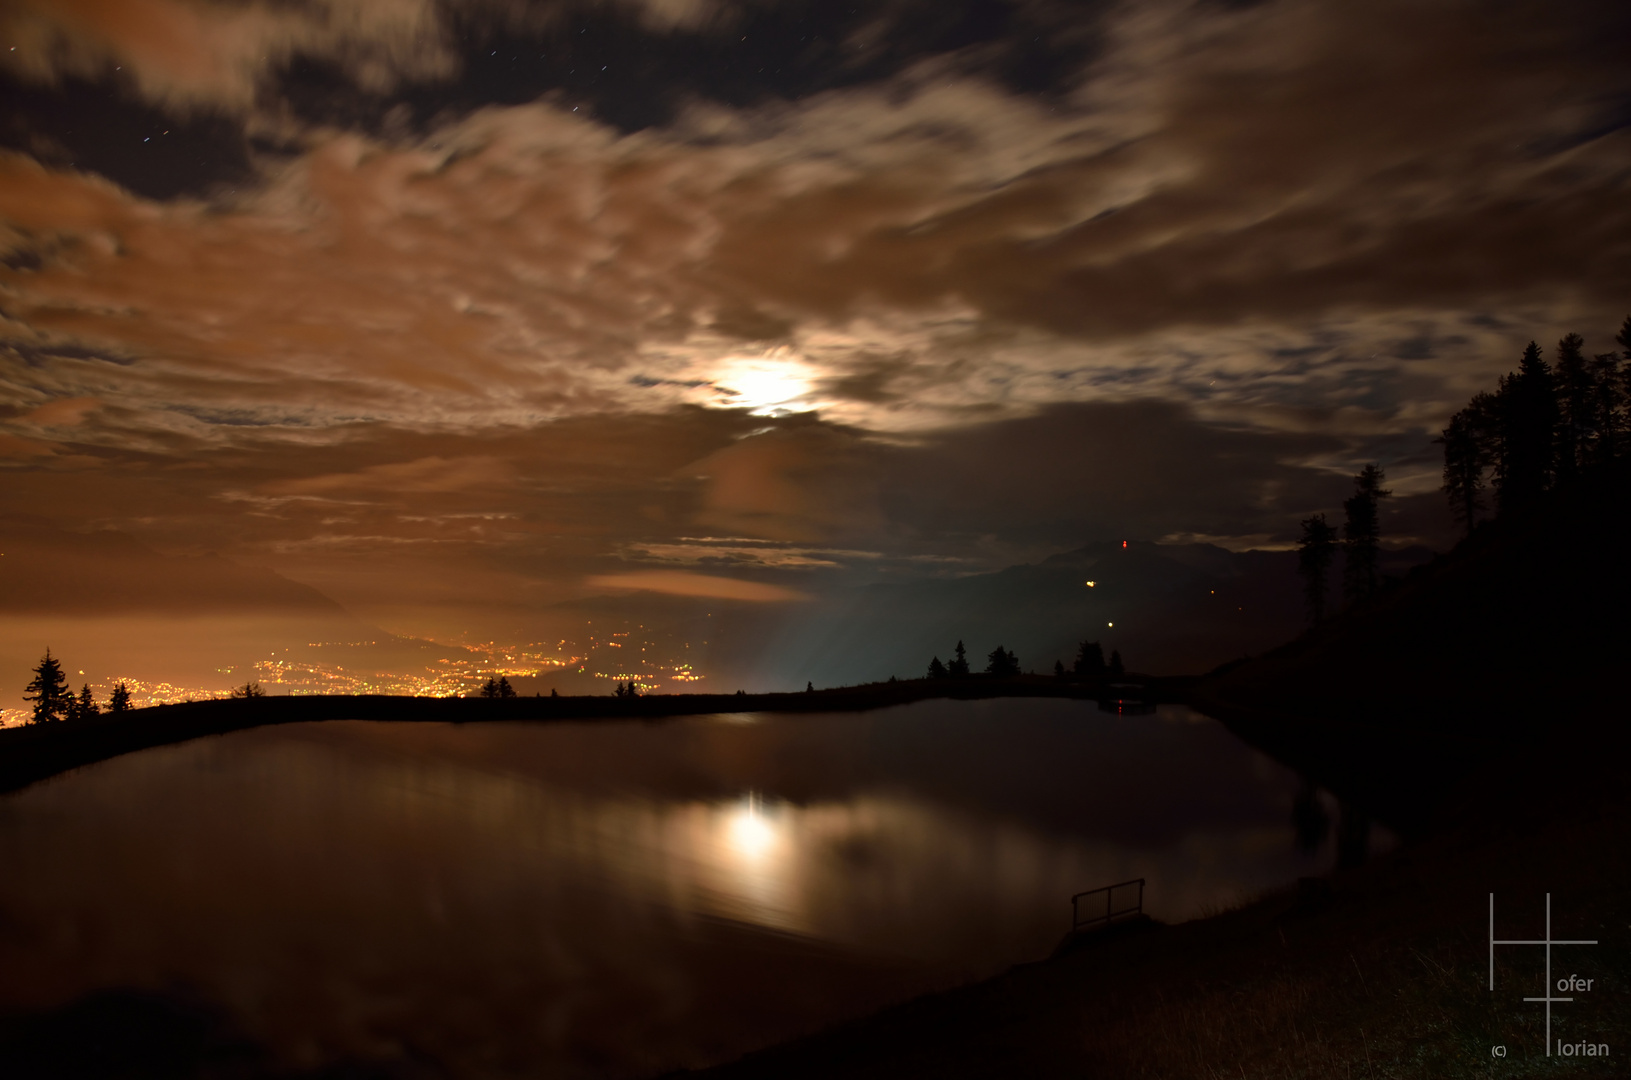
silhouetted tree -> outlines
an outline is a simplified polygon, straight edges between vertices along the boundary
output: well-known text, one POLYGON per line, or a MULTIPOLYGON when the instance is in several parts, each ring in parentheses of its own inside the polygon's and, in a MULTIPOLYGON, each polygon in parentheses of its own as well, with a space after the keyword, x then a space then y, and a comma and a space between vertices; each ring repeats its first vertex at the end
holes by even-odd
POLYGON ((31 723, 40 723, 63 720, 68 712, 71 696, 61 664, 47 649, 42 661, 33 670, 36 676, 25 688, 25 700, 33 703, 31 723))
POLYGON ((1620 359, 1625 362, 1619 369, 1619 377, 1612 392, 1616 405, 1620 434, 1619 445, 1624 447, 1631 436, 1631 316, 1628 316, 1614 341, 1621 346, 1620 359))
POLYGON ((1475 525, 1479 511, 1484 508, 1482 497, 1487 471, 1495 464, 1498 446, 1498 426, 1495 422, 1495 398, 1486 392, 1474 396, 1467 407, 1454 415, 1437 440, 1444 447, 1443 488, 1449 500, 1453 516, 1470 533, 1475 525))
POLYGON ((1378 585, 1379 529, 1379 500, 1392 494, 1380 486, 1385 479, 1384 471, 1374 464, 1367 464, 1355 478, 1355 493, 1345 501, 1344 546, 1345 550, 1344 589, 1347 600, 1356 601, 1371 595, 1378 585))
MULTIPOLYGON (((500 697, 500 690, 498 681, 496 677, 490 677, 488 681, 484 684, 480 692, 480 696, 484 698, 494 699, 500 697)), ((621 696, 622 688, 621 682, 618 685, 618 695, 621 696)))
MULTIPOLYGON (((508 681, 507 676, 499 678, 497 689, 498 690, 497 697, 508 699, 517 697, 515 690, 508 681)), ((632 681, 629 684, 630 695, 634 695, 636 689, 632 681)))
POLYGON ((970 673, 970 667, 966 657, 966 650, 963 642, 959 640, 956 646, 953 659, 948 666, 948 674, 953 677, 964 677, 970 673))
POLYGON ((1619 358, 1614 352, 1595 355, 1590 368, 1592 384, 1590 410, 1592 441, 1588 451, 1588 465, 1599 465, 1619 458, 1625 430, 1626 388, 1619 358))
POLYGON ((1329 567, 1334 559, 1337 543, 1337 530, 1326 522, 1325 514, 1317 514, 1301 521, 1302 534, 1299 540, 1298 570, 1304 579, 1306 598, 1312 622, 1318 624, 1324 616, 1329 567))
POLYGON ((927 677, 931 679, 938 679, 947 677, 948 673, 947 668, 937 656, 932 658, 927 670, 927 677))
POLYGON ((1577 472, 1584 459, 1583 449, 1591 436, 1592 381, 1583 350, 1584 340, 1578 333, 1569 333, 1559 341, 1553 379, 1556 397, 1557 423, 1554 450, 1554 474, 1558 481, 1567 481, 1577 472))
POLYGON ((1074 662, 1073 671, 1078 677, 1089 678, 1099 678, 1105 673, 1106 666, 1101 643, 1084 641, 1079 644, 1078 653, 1074 662))
POLYGON ((236 699, 244 699, 259 698, 264 696, 262 689, 257 682, 250 681, 239 687, 234 687, 230 692, 230 697, 236 699))
POLYGON ((1054 672, 1056 678, 1063 679, 1065 678, 1067 673, 1061 660, 1056 660, 1054 672))
POLYGON ((813 681, 807 681, 806 692, 814 692, 813 681))
POLYGON ((1631 384, 1631 316, 1628 316, 1615 338, 1616 343, 1620 345, 1622 350, 1621 357, 1628 365, 1622 369, 1622 375, 1631 384))
POLYGON ((70 699, 69 718, 79 720, 87 719, 99 715, 101 711, 95 700, 87 684, 82 684, 82 689, 77 699, 70 699))
POLYGON ((985 672, 995 677, 1004 678, 1016 676, 1020 673, 1018 657, 999 644, 988 656, 988 664, 985 672))
POLYGON ((107 711, 111 714, 121 714, 132 710, 129 688, 121 681, 115 685, 110 695, 107 711))
POLYGON ((1496 475, 1499 504, 1502 513, 1530 506, 1550 484, 1553 473, 1553 444, 1558 421, 1558 411, 1553 375, 1536 344, 1532 341, 1526 348, 1517 372, 1502 378, 1496 396, 1496 409, 1500 432, 1496 475))
POLYGON ((1121 657, 1119 651, 1113 650, 1111 656, 1108 667, 1108 672, 1111 678, 1121 678, 1125 673, 1125 668, 1121 657))

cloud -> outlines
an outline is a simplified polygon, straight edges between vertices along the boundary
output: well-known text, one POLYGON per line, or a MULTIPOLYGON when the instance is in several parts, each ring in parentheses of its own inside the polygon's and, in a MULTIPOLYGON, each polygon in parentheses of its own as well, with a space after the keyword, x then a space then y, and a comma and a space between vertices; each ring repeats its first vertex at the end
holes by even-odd
POLYGON ((785 587, 730 578, 696 574, 679 571, 640 571, 621 574, 597 575, 589 578, 587 583, 591 588, 602 589, 644 591, 676 596, 710 598, 760 603, 797 601, 807 599, 804 594, 785 587))
POLYGON ((510 468, 508 463, 492 457, 475 456, 451 460, 433 456, 412 461, 370 466, 354 472, 279 481, 265 485, 265 490, 274 495, 323 495, 335 493, 369 494, 373 493, 414 494, 460 492, 483 486, 498 486, 509 478, 510 468))
POLYGON ((567 416, 705 406, 808 412, 877 432, 922 431, 1013 416, 1063 400, 1184 399, 1233 424, 1275 426, 1299 411, 1336 409, 1426 434, 1532 334, 1613 318, 1615 270, 1631 237, 1623 185, 1631 138, 1614 131, 1552 153, 1509 148, 1553 145, 1586 123, 1585 106, 1525 108, 1561 70, 1548 51, 1514 73, 1503 52, 1518 29, 1506 23, 1455 36, 1459 9, 1431 4, 1373 14, 1303 2, 1238 12, 1147 6, 1111 21, 1113 47, 1064 104, 1015 95, 987 80, 927 61, 883 86, 850 88, 747 111, 695 105, 672 130, 623 137, 550 102, 486 110, 408 143, 330 132, 227 205, 151 205, 92 180, 7 162, 0 214, 31 237, 39 266, 9 273, 17 317, 38 333, 141 360, 119 373, 61 363, 17 375, 24 397, 112 395, 125 409, 102 418, 114 443, 320 437, 360 421, 448 431, 531 426, 567 416), (1453 39, 1448 51, 1414 44, 1453 39))
MULTIPOLYGON (((871 567, 984 565, 1107 534, 1283 538, 1299 514, 1331 508, 1358 464, 1379 459, 1411 493, 1410 535, 1431 536, 1432 436, 1459 405, 1514 364, 1524 342, 1580 329, 1593 347, 1624 318, 1623 268, 1631 254, 1631 133, 1618 112, 1631 89, 1605 5, 1472 7, 1455 3, 1126 4, 1090 20, 1099 47, 1033 93, 985 61, 989 39, 911 50, 788 94, 675 84, 663 126, 608 123, 559 86, 507 100, 469 98, 394 126, 332 115, 315 122, 287 97, 295 55, 374 87, 380 110, 477 84, 435 10, 419 3, 194 5, 147 0, 124 7, 77 2, 8 8, 8 25, 38 44, 12 73, 43 85, 124 67, 139 100, 220 115, 273 146, 243 157, 251 184, 158 201, 41 152, 0 155, 0 448, 9 469, 5 509, 135 529, 162 546, 258 554, 366 612, 409 582, 425 604, 525 607, 646 557, 699 566, 716 557, 770 575, 871 567), (702 531, 762 542, 709 546, 676 539, 702 531)), ((758 8, 651 2, 636 15, 672 46, 665 63, 758 8)))
POLYGON ((252 106, 265 75, 299 54, 332 58, 345 63, 359 80, 383 89, 404 77, 450 76, 454 61, 441 39, 441 22, 436 5, 424 0, 326 0, 297 4, 258 1, 215 5, 171 0, 20 0, 0 14, 0 31, 12 46, 0 59, 7 68, 29 80, 51 83, 67 75, 95 78, 119 71, 146 99, 169 105, 184 114, 194 110, 244 112, 252 106))

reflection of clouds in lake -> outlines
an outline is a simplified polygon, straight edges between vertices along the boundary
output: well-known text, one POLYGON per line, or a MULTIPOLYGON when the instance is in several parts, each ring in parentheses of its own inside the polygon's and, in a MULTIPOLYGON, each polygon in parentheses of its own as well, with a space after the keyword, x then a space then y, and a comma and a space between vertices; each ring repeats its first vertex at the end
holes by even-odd
POLYGON ((1166 920, 1186 918, 1322 865, 1295 853, 1289 813, 1297 778, 1180 714, 1117 721, 1076 703, 943 703, 864 716, 720 718, 662 724, 296 725, 250 731, 118 758, 0 800, 0 1010, 51 1007, 103 986, 195 986, 256 1040, 288 1051, 306 1065, 405 1047, 446 1063, 452 1075, 480 1075, 493 1052, 567 1073, 613 1054, 616 1074, 657 1073, 678 1063, 703 1064, 926 988, 1045 956, 1066 929, 1073 892, 1145 876, 1149 910, 1166 920), (1160 828, 1124 823, 1146 812, 1133 795, 1167 807, 1160 828), (1057 797, 1087 788, 1109 795, 1100 801, 1057 797), (1062 789, 1045 799, 1017 783, 1062 789))

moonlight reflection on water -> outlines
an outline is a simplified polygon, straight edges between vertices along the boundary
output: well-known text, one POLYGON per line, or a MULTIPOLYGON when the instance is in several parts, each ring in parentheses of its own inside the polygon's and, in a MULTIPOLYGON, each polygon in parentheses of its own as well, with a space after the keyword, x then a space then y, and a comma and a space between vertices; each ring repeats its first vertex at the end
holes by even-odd
POLYGON ((919 992, 1044 956, 1068 926, 1071 893, 1126 878, 1148 877, 1151 912, 1172 921, 1326 866, 1329 853, 1298 854, 1290 814, 1299 779, 1188 710, 1170 706, 1154 717, 1111 717, 1077 701, 928 702, 869 714, 694 718, 662 724, 306 724, 253 730, 117 758, 0 799, 0 963, 9 974, 0 992, 6 1010, 54 1008, 100 988, 129 987, 202 998, 279 1061, 306 1068, 339 1061, 434 1062, 454 1076, 641 1075, 717 1061, 919 992))

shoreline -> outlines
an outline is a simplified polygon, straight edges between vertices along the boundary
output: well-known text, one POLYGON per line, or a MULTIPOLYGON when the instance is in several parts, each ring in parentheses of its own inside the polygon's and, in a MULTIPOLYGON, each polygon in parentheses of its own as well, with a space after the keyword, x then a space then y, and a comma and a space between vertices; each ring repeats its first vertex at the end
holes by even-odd
MULTIPOLYGON (((1624 782, 1625 765, 1584 748, 1553 743, 1485 761, 1453 785, 1431 831, 1361 865, 1268 891, 1229 910, 1184 922, 1065 940, 1052 956, 967 985, 910 999, 880 1011, 704 1069, 666 1073, 667 1080, 815 1080, 836 1075, 883 1080, 899 1076, 1117 1078, 1170 1077, 1314 1078, 1550 1076, 1559 1065, 1545 1056, 1542 1013, 1524 1001, 1531 957, 1501 954, 1501 994, 1488 991, 1485 914, 1488 895, 1500 894, 1504 919, 1525 926, 1541 917, 1542 896, 1550 896, 1559 923, 1603 942, 1587 956, 1571 957, 1571 970, 1609 978, 1631 968, 1631 942, 1615 931, 1631 881, 1631 794, 1624 782), (1499 795, 1520 775, 1542 812, 1499 795), (1493 1069, 1492 1047, 1507 1052, 1493 1069)), ((1620 1075, 1613 1062, 1631 1052, 1631 1008, 1607 994, 1552 1024, 1570 1023, 1563 1041, 1609 1045, 1609 1057, 1567 1061, 1569 1076, 1584 1080, 1620 1075)))
MULTIPOLYGON (((859 712, 936 699, 977 700, 1007 697, 1049 697, 1098 701, 1107 689, 1102 682, 1071 682, 1048 676, 1021 676, 1003 681, 976 675, 956 679, 899 681, 812 691, 751 694, 657 694, 631 698, 608 696, 519 697, 506 699, 413 697, 390 695, 301 695, 196 701, 138 709, 122 715, 102 714, 90 720, 52 722, 0 729, 0 794, 18 790, 66 771, 136 751, 273 724, 338 720, 367 720, 389 722, 554 722, 641 719, 655 722, 685 716, 748 712, 788 713, 859 712)), ((1143 686, 1147 702, 1184 703, 1193 677, 1129 677, 1143 686)))
MULTIPOLYGON (((885 1009, 703 1069, 663 1074, 697 1080, 792 1080, 833 1076, 1240 1077, 1488 1076, 1491 1039, 1512 1047, 1501 1076, 1548 1076, 1555 1065, 1540 1052, 1540 1022, 1514 994, 1498 997, 1485 990, 1482 914, 1489 891, 1512 897, 1513 908, 1555 892, 1559 914, 1574 924, 1610 925, 1631 882, 1631 795, 1615 735, 1567 725, 1542 738, 1515 741, 1292 716, 1216 704, 1195 679, 1143 680, 1148 700, 1186 703, 1215 718, 1236 736, 1394 828, 1404 845, 1365 864, 1266 892, 1232 909, 1178 924, 1147 923, 1063 940, 1053 955, 975 982, 907 999, 885 1009)), ((332 719, 454 723, 649 720, 733 712, 810 713, 864 711, 944 698, 1046 697, 1097 700, 1105 686, 1025 676, 1017 680, 916 680, 813 692, 489 699, 321 696, 215 700, 139 709, 129 715, 0 730, 0 792, 127 752, 266 725, 332 719)), ((1614 1052, 1631 1053, 1631 1012, 1605 994, 1588 1029, 1576 1025, 1566 1039, 1611 1046, 1608 1058, 1571 1058, 1570 1075, 1588 1080, 1611 1075, 1614 1052)), ((1585 971, 1600 976, 1631 969, 1631 944, 1597 932, 1606 943, 1585 971)))

